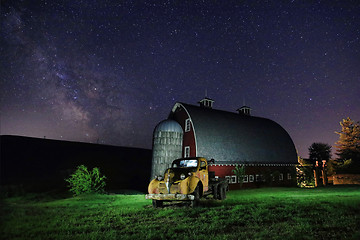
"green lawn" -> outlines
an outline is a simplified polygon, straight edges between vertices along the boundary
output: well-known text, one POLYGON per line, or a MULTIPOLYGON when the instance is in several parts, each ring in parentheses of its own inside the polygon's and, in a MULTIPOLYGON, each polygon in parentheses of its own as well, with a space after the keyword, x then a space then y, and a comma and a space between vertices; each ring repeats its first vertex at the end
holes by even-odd
POLYGON ((5 239, 140 239, 276 239, 360 239, 360 186, 350 186, 346 187, 334 187, 311 189, 287 188, 268 188, 234 191, 228 192, 228 198, 224 201, 202 200, 199 208, 190 209, 185 203, 166 204, 162 209, 152 209, 150 201, 144 199, 144 195, 93 195, 71 198, 54 198, 46 194, 4 199, 1 203, 1 223, 0 238, 5 239))

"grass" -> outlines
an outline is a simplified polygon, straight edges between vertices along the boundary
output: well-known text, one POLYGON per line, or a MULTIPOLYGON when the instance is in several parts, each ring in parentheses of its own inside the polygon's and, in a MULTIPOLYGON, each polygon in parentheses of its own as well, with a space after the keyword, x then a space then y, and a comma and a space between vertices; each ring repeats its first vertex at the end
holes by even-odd
POLYGON ((209 200, 202 200, 199 207, 192 209, 184 203, 168 203, 162 208, 154 210, 151 206, 151 201, 145 200, 143 194, 89 195, 71 198, 55 198, 46 194, 29 195, 22 197, 4 199, 1 204, 1 222, 0 239, 173 239, 315 239, 360 239, 360 186, 348 186, 346 187, 334 187, 311 189, 287 188, 268 188, 234 191, 228 192, 228 197, 225 201, 209 200))

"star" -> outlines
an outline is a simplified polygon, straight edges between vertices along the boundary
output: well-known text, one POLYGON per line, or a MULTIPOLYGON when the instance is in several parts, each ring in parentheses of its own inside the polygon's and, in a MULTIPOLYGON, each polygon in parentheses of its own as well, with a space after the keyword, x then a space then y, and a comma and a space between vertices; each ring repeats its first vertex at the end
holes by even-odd
POLYGON ((323 142, 332 145, 337 139, 337 135, 332 133, 339 129, 338 122, 347 117, 360 121, 359 77, 360 73, 357 54, 360 48, 360 3, 356 1, 314 2, 292 1, 288 2, 266 1, 171 2, 141 3, 110 1, 99 1, 93 4, 87 4, 82 1, 39 1, 33 4, 17 0, 2 2, 1 19, 0 59, 1 83, 0 93, 1 125, 1 134, 12 134, 78 141, 106 143, 112 145, 151 148, 153 130, 157 123, 166 118, 176 101, 195 104, 204 97, 204 90, 208 90, 209 97, 215 100, 214 108, 232 112, 241 107, 243 96, 256 115, 276 121, 290 134, 301 156, 306 157, 312 141, 323 142), (42 132, 42 126, 50 126, 46 133, 42 132))

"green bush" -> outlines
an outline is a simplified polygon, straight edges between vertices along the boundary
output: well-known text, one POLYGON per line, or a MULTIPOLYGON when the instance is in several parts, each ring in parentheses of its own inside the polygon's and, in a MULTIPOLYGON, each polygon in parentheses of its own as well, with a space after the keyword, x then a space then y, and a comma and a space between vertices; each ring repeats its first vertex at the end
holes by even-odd
POLYGON ((245 173, 245 166, 236 165, 234 169, 232 171, 237 177, 239 185, 240 185, 240 189, 241 188, 243 184, 243 180, 245 173))
POLYGON ((296 169, 297 181, 297 185, 300 187, 311 187, 315 186, 315 181, 314 177, 313 168, 312 166, 306 166, 298 165, 296 169))
POLYGON ((101 176, 100 172, 98 168, 94 168, 90 172, 85 165, 81 165, 79 166, 78 166, 76 171, 67 179, 64 180, 69 183, 70 190, 74 195, 78 195, 86 193, 102 193, 104 192, 104 188, 106 184, 105 181, 106 177, 105 176, 101 176))

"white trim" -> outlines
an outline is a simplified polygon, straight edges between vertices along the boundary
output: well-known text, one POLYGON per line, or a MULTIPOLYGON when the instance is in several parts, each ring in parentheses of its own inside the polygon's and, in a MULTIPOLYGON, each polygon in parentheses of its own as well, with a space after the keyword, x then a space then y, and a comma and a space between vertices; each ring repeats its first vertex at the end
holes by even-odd
POLYGON ((254 175, 248 175, 249 177, 249 182, 254 182, 254 175))
POLYGON ((192 119, 188 118, 186 119, 185 120, 185 124, 184 129, 185 127, 184 132, 190 132, 191 130, 191 124, 192 126, 191 120, 192 119))
MULTIPOLYGON (((181 106, 184 109, 191 121, 191 123, 194 123, 193 122, 190 115, 188 111, 185 107, 185 106, 178 102, 176 103, 175 104, 172 110, 173 114, 177 108, 181 106)), ((196 154, 194 155, 198 156, 199 155, 197 145, 196 133, 195 129, 194 124, 192 124, 195 141, 195 150, 196 154)))
POLYGON ((210 163, 209 166, 235 166, 239 165, 241 166, 258 167, 265 167, 263 166, 270 167, 294 167, 298 165, 299 164, 248 164, 226 163, 214 163, 216 164, 210 163))
POLYGON ((225 178, 230 185, 231 182, 231 177, 229 176, 225 176, 225 178))
POLYGON ((248 175, 243 175, 243 183, 247 183, 250 181, 248 179, 248 175))
POLYGON ((283 175, 283 173, 280 173, 279 176, 279 181, 283 181, 284 180, 283 175))
POLYGON ((190 146, 185 146, 184 149, 184 158, 190 157, 190 146))
POLYGON ((232 175, 231 178, 231 183, 237 183, 237 176, 236 175, 232 175))

